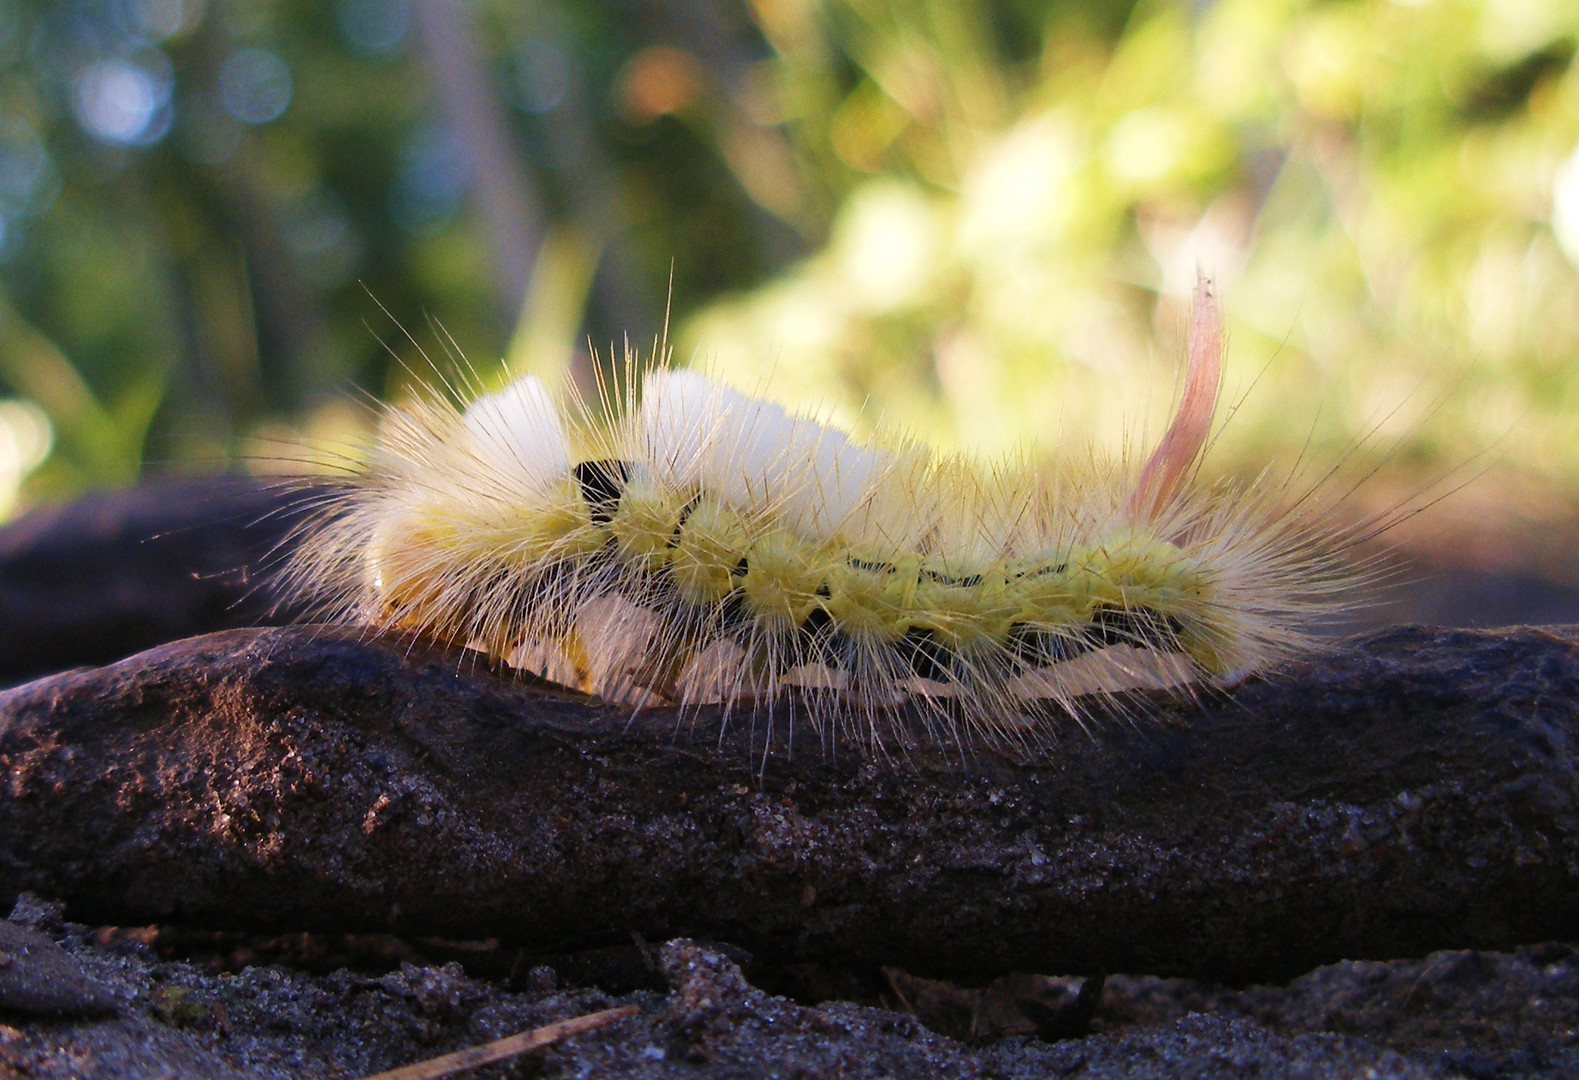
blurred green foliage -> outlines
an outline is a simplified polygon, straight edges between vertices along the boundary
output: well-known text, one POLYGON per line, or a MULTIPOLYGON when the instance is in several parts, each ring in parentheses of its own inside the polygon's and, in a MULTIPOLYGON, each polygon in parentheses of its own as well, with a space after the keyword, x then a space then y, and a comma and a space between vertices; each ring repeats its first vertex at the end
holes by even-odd
POLYGON ((1218 0, 1193 4, 1112 0, 601 0, 0 0, 0 510, 161 469, 217 469, 284 456, 301 436, 346 437, 359 422, 346 392, 395 395, 426 362, 548 371, 595 343, 651 342, 666 323, 680 359, 707 363, 737 382, 861 426, 879 416, 987 453, 1087 437, 1113 448, 1161 419, 1169 404, 1188 290, 1200 265, 1220 281, 1238 390, 1257 382, 1224 439, 1224 454, 1246 468, 1306 446, 1345 447, 1367 431, 1408 436, 1396 459, 1433 468, 1496 444, 1508 465, 1570 490, 1579 486, 1579 6, 1568 0, 1218 0))

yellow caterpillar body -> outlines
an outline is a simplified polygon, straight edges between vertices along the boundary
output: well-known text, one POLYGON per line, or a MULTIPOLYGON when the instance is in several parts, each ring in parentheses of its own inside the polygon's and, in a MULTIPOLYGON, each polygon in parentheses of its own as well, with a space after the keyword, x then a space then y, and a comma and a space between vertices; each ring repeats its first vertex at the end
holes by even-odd
POLYGON ((1198 480, 1198 459, 1209 435, 1219 386, 1220 318, 1208 285, 1197 288, 1184 399, 1163 439, 1139 471, 1087 461, 1050 472, 1012 463, 988 470, 905 443, 867 444, 687 371, 661 367, 646 374, 638 400, 620 419, 559 410, 542 382, 528 376, 459 408, 438 397, 388 414, 369 465, 306 531, 288 572, 298 592, 314 596, 335 616, 477 648, 496 660, 611 699, 636 704, 767 706, 790 699, 815 722, 855 719, 874 740, 904 705, 954 738, 961 728, 1024 742, 1058 715, 1080 718, 1089 695, 1227 681, 1274 665, 1308 646, 1310 621, 1331 608, 1344 575, 1310 514, 1278 512, 1271 493, 1198 480))

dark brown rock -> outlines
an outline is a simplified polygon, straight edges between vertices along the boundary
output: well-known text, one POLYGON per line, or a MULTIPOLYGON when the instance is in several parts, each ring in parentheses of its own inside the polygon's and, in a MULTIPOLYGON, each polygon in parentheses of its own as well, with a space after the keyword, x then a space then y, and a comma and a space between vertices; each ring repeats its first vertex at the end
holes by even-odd
POLYGON ((983 987, 964 987, 944 981, 918 978, 893 967, 885 971, 891 992, 905 1011, 917 1016, 932 1030, 964 1042, 988 1042, 1012 1036, 1032 1036, 1050 1042, 1087 1035, 1106 981, 1103 975, 1082 980, 1012 972, 983 987))
POLYGON ((10 921, 0 921, 0 1011, 64 1015, 91 1015, 115 1012, 119 1004, 109 991, 85 972, 82 967, 53 941, 42 933, 10 921))
POLYGON ((1155 719, 1068 735, 1045 760, 1026 764, 983 750, 968 762, 924 749, 895 765, 803 742, 765 760, 751 726, 654 710, 636 718, 568 692, 493 676, 464 655, 298 628, 226 632, 162 647, 108 668, 68 673, 0 694, 0 900, 28 890, 65 899, 74 918, 99 922, 493 938, 549 953, 684 934, 734 942, 765 963, 875 972, 887 963, 920 975, 986 980, 1009 971, 1175 973, 1239 982, 1279 980, 1338 959, 1420 955, 1437 948, 1495 948, 1568 935, 1579 920, 1579 815, 1573 745, 1579 725, 1579 653, 1570 635, 1532 630, 1486 633, 1401 630, 1378 636, 1295 673, 1198 706, 1157 704, 1155 719))
POLYGON ((239 478, 172 479, 124 491, 94 494, 67 505, 39 510, 0 529, 0 686, 77 665, 105 663, 170 640, 221 629, 290 620, 293 611, 281 607, 264 570, 277 563, 291 528, 310 504, 313 488, 302 481, 268 481, 239 478))

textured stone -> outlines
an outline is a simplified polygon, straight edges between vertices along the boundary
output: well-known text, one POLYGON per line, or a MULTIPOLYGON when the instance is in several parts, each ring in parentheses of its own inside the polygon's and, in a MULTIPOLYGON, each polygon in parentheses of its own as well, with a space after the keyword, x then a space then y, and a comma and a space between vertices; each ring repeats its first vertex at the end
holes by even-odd
POLYGON ((985 749, 961 756, 923 747, 886 763, 802 734, 789 755, 784 724, 765 745, 762 724, 650 709, 637 717, 559 689, 478 669, 475 657, 312 628, 232 631, 164 646, 109 667, 54 676, 0 695, 0 899, 28 889, 65 900, 72 917, 96 922, 493 938, 548 954, 685 935, 738 944, 766 967, 812 966, 873 976, 889 964, 920 976, 986 981, 1010 971, 1171 973, 1236 983, 1284 980, 1327 962, 1418 955, 1440 948, 1501 948, 1568 935, 1579 920, 1579 805, 1573 743, 1579 731, 1579 650, 1568 633, 1391 631, 1231 694, 1150 703, 1148 718, 1067 733, 1045 758, 1025 762, 985 749))
MULTIPOLYGON (((539 1052, 537 1064, 516 1064, 508 1074, 702 1080, 764 1076, 871 1078, 1112 1078, 1187 1077, 1197 1080, 1298 1077, 1327 1080, 1369 1076, 1435 1080, 1471 1075, 1555 1080, 1573 1076, 1575 1035, 1565 1012, 1533 1008, 1524 993, 1557 988, 1550 978, 1519 976, 1516 957, 1484 954, 1472 971, 1459 965, 1455 983, 1475 998, 1489 1027, 1515 1022, 1528 1048, 1500 1046, 1476 1028, 1450 1031, 1424 1048, 1388 1038, 1435 1007, 1408 995, 1380 995, 1363 1035, 1344 1031, 1353 1014, 1340 1003, 1358 990, 1346 970, 1319 971, 1286 992, 1270 986, 1246 993, 1269 1018, 1248 1016, 1231 992, 1130 978, 1111 982, 1097 1013, 1103 1033, 1054 1043, 1019 1037, 968 1047, 929 1030, 913 1017, 870 1005, 834 1002, 807 1008, 752 986, 729 955, 694 941, 676 940, 650 950, 663 978, 660 990, 613 998, 596 990, 543 986, 515 994, 469 977, 456 966, 402 966, 381 976, 340 971, 317 977, 275 968, 252 968, 224 974, 189 964, 157 962, 135 944, 95 945, 101 935, 67 924, 54 929, 73 958, 109 979, 129 1007, 113 1018, 89 1021, 7 1017, 0 1024, 0 1073, 49 1080, 140 1080, 152 1076, 343 1078, 414 1062, 618 1004, 636 1004, 638 1015, 539 1052), (1153 1015, 1120 1020, 1126 992, 1145 995, 1153 1015), (1326 1022, 1314 1010, 1326 988, 1339 1010, 1326 1022)), ((1378 965, 1363 974, 1365 982, 1399 983, 1420 973, 1417 965, 1378 965)))
POLYGON ((52 940, 40 932, 11 921, 0 921, 0 1010, 38 1014, 87 1015, 115 1012, 119 1004, 110 992, 90 976, 52 940))

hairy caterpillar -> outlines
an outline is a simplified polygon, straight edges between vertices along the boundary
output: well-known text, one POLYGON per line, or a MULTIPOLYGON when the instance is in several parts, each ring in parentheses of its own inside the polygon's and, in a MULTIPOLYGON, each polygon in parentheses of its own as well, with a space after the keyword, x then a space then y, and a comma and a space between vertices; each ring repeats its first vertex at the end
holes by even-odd
POLYGON ((876 743, 903 711, 951 739, 966 730, 1024 743, 1119 690, 1217 685, 1272 667, 1310 646, 1313 622, 1334 609, 1349 574, 1333 554, 1332 535, 1306 501, 1281 509, 1276 489, 1200 480, 1198 464, 1211 432, 1221 380, 1221 317, 1209 283, 1201 281, 1194 298, 1184 392, 1170 425, 1141 468, 1079 460, 1050 471, 1010 462, 985 470, 960 456, 936 456, 910 441, 858 444, 841 432, 682 370, 659 366, 645 375, 638 401, 616 418, 611 407, 561 411, 539 379, 528 377, 457 407, 439 395, 387 414, 369 464, 305 531, 287 573, 295 593, 315 598, 332 617, 474 647, 498 662, 629 704, 794 705, 814 721, 850 724, 876 743))

